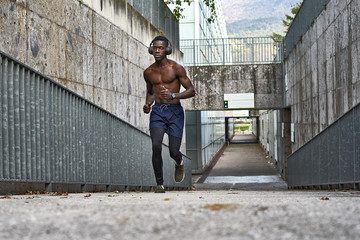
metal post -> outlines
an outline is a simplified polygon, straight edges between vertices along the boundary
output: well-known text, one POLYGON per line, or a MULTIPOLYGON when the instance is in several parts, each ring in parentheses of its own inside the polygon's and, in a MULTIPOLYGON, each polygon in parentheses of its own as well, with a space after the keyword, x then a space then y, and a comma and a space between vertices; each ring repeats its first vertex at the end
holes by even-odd
POLYGON ((195 52, 196 54, 195 47, 195 38, 193 41, 193 64, 196 65, 195 58, 195 52))
POLYGON ((254 56, 254 38, 252 38, 252 42, 251 46, 252 52, 251 50, 252 56, 252 63, 256 62, 255 61, 254 56))
POLYGON ((224 38, 222 38, 223 48, 223 65, 225 65, 225 47, 224 38))

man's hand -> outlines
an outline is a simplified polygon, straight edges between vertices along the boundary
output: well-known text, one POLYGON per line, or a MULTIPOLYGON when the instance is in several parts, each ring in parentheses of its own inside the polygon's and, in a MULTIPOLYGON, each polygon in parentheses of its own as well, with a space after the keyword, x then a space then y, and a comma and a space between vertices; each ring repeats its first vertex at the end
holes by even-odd
POLYGON ((161 95, 163 99, 172 100, 171 94, 173 94, 164 86, 162 86, 161 95))
POLYGON ((144 113, 148 114, 150 112, 151 108, 151 103, 150 102, 146 104, 143 106, 143 109, 144 113))

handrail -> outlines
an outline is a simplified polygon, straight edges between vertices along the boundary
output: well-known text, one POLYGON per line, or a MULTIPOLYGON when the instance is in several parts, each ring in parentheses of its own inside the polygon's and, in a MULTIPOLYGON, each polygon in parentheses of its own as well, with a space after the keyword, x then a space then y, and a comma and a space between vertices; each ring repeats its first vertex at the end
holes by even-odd
POLYGON ((335 188, 341 188, 346 185, 350 188, 359 188, 360 180, 360 115, 360 103, 355 106, 329 126, 289 156, 287 161, 288 167, 288 184, 290 188, 319 187, 328 189, 335 188))
MULTIPOLYGON (((151 187, 156 185, 151 162, 151 140, 150 136, 107 111, 78 95, 26 65, 0 51, 0 182, 30 182, 45 183, 48 191, 52 190, 52 184, 80 184, 85 190, 87 185, 151 187)), ((173 178, 174 164, 167 150, 163 152, 164 165, 164 185, 168 187, 187 188, 191 187, 191 163, 189 158, 185 155, 185 180, 181 183, 176 183, 173 178)), ((169 148, 165 144, 163 148, 169 148)))
POLYGON ((281 63, 283 60, 283 38, 275 39, 268 37, 249 37, 245 38, 227 38, 205 39, 189 39, 180 41, 180 49, 184 54, 184 66, 190 66, 215 65, 247 64, 281 63))

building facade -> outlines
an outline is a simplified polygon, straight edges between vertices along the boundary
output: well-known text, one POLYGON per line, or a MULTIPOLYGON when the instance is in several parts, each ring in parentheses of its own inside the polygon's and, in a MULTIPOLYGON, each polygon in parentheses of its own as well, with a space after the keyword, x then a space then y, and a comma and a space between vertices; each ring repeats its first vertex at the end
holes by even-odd
MULTIPOLYGON (((185 7, 183 12, 184 18, 180 19, 179 26, 180 49, 184 54, 184 58, 190 59, 199 58, 201 62, 207 63, 209 58, 215 58, 222 54, 222 47, 218 47, 212 42, 217 39, 227 38, 227 31, 221 3, 221 0, 215 0, 216 18, 211 24, 208 20, 211 15, 211 9, 205 4, 203 0, 194 0, 190 5, 185 7), (201 42, 207 42, 203 45, 201 42)), ((225 112, 221 111, 186 111, 186 153, 192 160, 193 173, 201 173, 208 166, 224 145, 226 141, 225 136, 225 112)), ((171 10, 175 6, 170 6, 171 10)))

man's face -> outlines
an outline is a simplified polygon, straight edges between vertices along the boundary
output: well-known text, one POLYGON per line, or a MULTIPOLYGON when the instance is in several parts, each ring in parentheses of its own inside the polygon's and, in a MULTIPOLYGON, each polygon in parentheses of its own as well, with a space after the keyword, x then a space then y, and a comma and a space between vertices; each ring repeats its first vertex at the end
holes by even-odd
POLYGON ((156 61, 157 60, 161 60, 166 57, 166 47, 167 43, 164 41, 155 41, 153 44, 153 55, 156 61))

